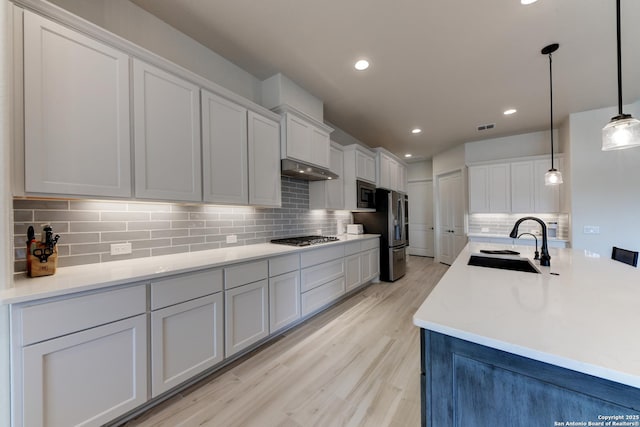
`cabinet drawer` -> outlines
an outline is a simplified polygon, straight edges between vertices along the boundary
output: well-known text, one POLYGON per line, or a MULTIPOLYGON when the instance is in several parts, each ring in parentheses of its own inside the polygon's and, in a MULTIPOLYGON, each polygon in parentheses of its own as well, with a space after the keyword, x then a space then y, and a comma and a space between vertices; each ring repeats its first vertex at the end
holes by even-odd
POLYGON ((344 262, 343 258, 338 260, 332 261, 304 269, 301 273, 301 291, 305 292, 325 283, 344 276, 344 262))
POLYGON ((22 323, 22 330, 23 346, 79 331, 136 315, 146 312, 146 291, 143 284, 120 289, 97 293, 35 305, 20 307, 16 308, 17 321, 22 323))
POLYGON ((345 291, 345 282, 344 278, 339 278, 302 294, 302 315, 304 316, 314 312, 344 295, 345 291))
POLYGON ((151 309, 154 310, 183 302, 222 291, 223 287, 223 278, 221 269, 209 270, 172 277, 151 282, 151 309))
POLYGON ((371 249, 375 249, 379 247, 379 238, 375 238, 377 239, 372 239, 366 240, 362 242, 362 251, 370 250, 371 249))
POLYGON ((301 253, 301 268, 305 268, 314 265, 326 262, 332 260, 344 257, 344 245, 337 245, 329 247, 301 253))
POLYGON ((225 289, 229 289, 246 284, 265 279, 268 277, 268 264, 267 259, 263 261, 260 261, 248 263, 226 268, 224 269, 225 275, 225 289))
POLYGON ((351 242, 344 245, 345 254, 343 255, 347 256, 352 255, 361 251, 362 251, 361 242, 359 241, 357 242, 351 242))
POLYGON ((269 276, 272 277, 276 276, 293 271, 300 269, 300 259, 299 254, 293 254, 270 259, 269 262, 269 276))

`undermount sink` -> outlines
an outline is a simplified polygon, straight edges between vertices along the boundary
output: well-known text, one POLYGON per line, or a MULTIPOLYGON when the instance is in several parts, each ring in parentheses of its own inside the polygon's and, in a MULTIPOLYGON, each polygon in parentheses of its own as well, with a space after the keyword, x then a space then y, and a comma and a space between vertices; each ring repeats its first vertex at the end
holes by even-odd
POLYGON ((529 259, 516 256, 499 256, 477 255, 470 255, 468 265, 500 269, 534 273, 541 273, 539 270, 529 259))

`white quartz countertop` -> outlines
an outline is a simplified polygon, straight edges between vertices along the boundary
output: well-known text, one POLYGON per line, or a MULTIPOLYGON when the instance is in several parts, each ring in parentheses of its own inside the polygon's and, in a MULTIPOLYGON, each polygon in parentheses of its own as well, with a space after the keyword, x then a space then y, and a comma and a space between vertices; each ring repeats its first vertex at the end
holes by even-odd
MULTIPOLYGON (((413 319, 416 326, 479 344, 631 386, 640 388, 640 341, 638 331, 640 323, 640 269, 589 252, 571 249, 550 248, 551 267, 538 267, 543 274, 528 273, 467 265, 470 255, 484 249, 513 249, 513 246, 478 242, 468 244, 415 314, 413 319)), ((523 257, 533 258, 533 248, 529 246, 515 246, 523 257)))
POLYGON ((77 266, 58 268, 55 275, 34 278, 30 278, 23 274, 16 274, 13 287, 0 292, 0 304, 14 304, 90 290, 151 279, 164 276, 245 262, 258 259, 317 249, 359 240, 365 240, 380 237, 372 234, 338 236, 340 241, 301 247, 267 243, 152 257, 77 266))

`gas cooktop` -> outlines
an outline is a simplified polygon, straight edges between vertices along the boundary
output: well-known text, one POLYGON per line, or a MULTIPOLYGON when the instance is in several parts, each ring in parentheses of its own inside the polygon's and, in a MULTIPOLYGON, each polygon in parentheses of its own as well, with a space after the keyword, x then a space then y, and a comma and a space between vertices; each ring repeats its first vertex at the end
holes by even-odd
POLYGON ((312 235, 310 236, 305 236, 291 237, 276 239, 271 240, 271 243, 280 244, 295 246, 306 246, 325 243, 331 242, 340 240, 338 238, 329 236, 312 235))

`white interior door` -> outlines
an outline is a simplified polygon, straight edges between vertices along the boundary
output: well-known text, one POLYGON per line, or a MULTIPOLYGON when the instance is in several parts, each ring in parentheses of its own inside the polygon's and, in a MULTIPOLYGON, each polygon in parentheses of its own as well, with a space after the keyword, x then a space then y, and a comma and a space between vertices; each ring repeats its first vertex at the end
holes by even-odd
POLYGON ((408 251, 410 255, 430 256, 434 257, 434 249, 435 243, 433 239, 434 233, 433 210, 433 187, 431 179, 423 181, 413 182, 408 183, 409 209, 409 246, 408 251))
POLYGON ((437 235, 438 245, 436 258, 440 262, 451 265, 466 243, 464 220, 464 187, 462 179, 462 175, 460 171, 437 177, 438 205, 438 220, 437 235))

